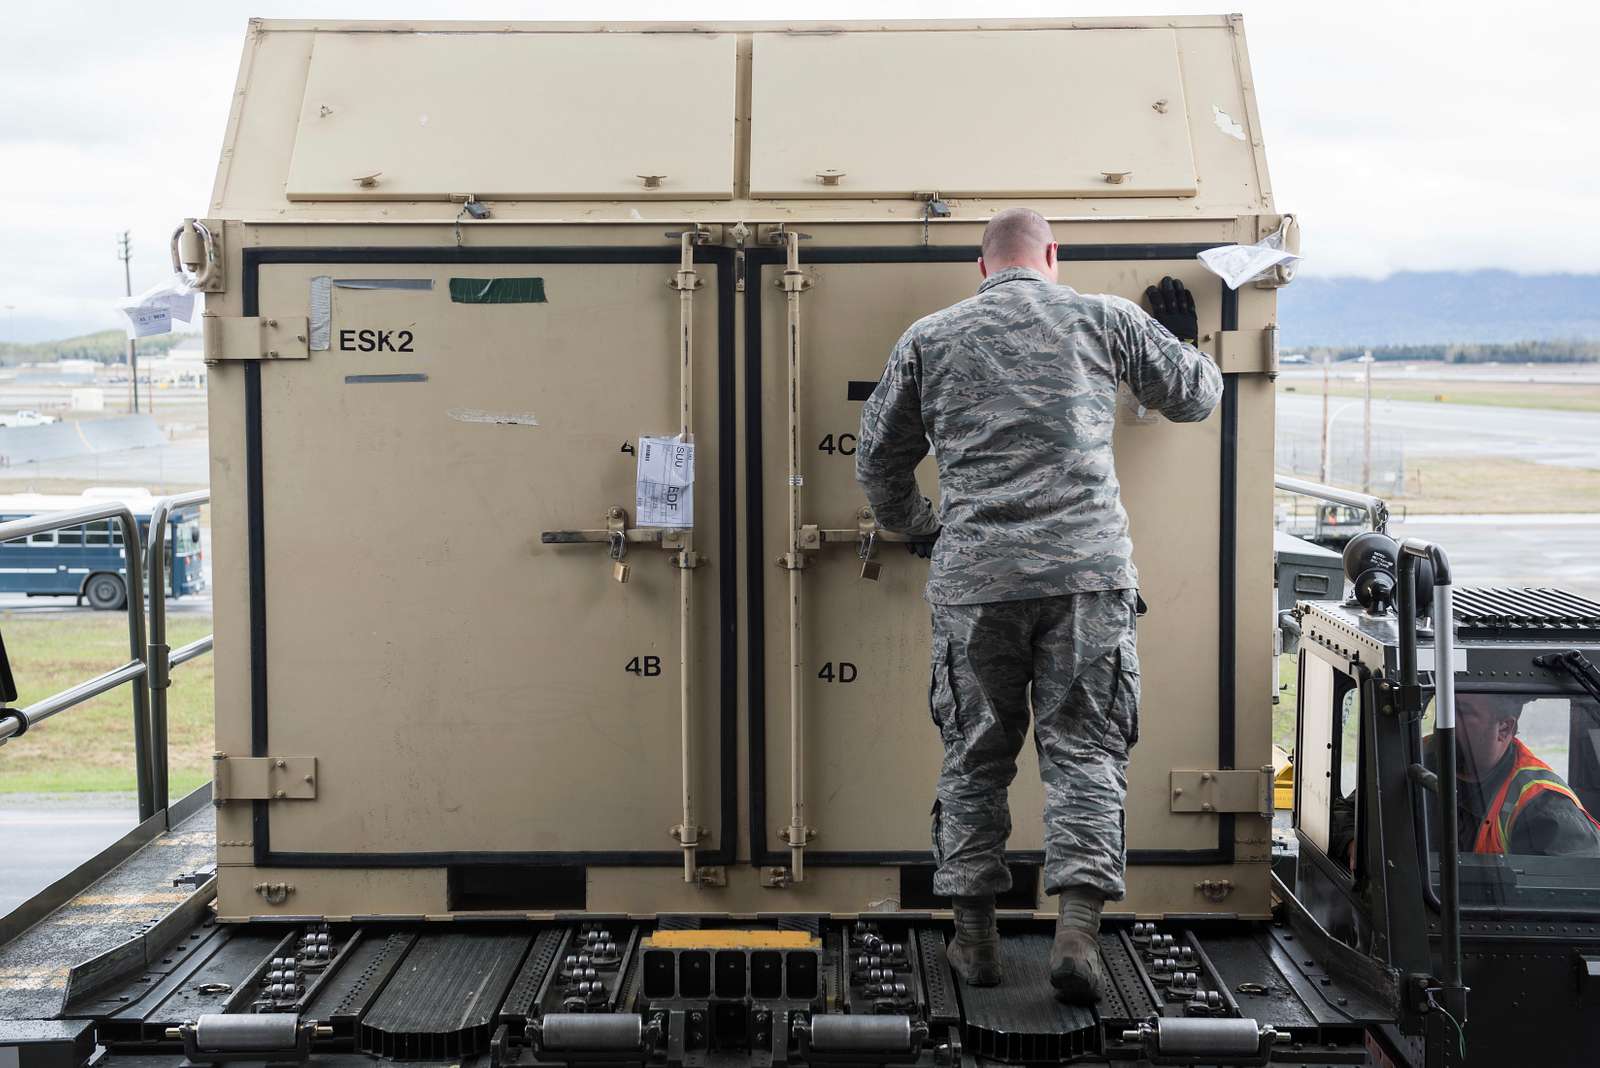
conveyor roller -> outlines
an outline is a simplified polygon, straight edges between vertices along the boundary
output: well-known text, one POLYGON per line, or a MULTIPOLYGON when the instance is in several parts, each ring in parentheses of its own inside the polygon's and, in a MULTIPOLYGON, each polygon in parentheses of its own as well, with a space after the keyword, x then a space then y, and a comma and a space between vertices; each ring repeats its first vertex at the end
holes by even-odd
POLYGON ((261 1013, 257 1014, 202 1014, 197 1021, 166 1030, 167 1037, 182 1039, 187 1059, 197 1064, 244 1060, 299 1063, 309 1059, 312 1038, 331 1036, 331 1028, 320 1027, 313 1021, 303 1021, 294 1013, 261 1013))
POLYGON ((916 1030, 908 1015, 841 1015, 815 1015, 810 1022, 810 1046, 816 1051, 829 1053, 852 1052, 910 1052, 914 1047, 916 1030))
POLYGON ((573 1052, 611 1052, 640 1050, 644 1044, 645 1030, 643 1019, 638 1013, 547 1013, 542 1017, 538 1029, 540 1047, 547 1050, 573 1052))
POLYGON ((1140 1043, 1147 1058, 1156 1063, 1188 1063, 1194 1058, 1205 1058, 1208 1063, 1229 1064, 1266 1064, 1277 1036, 1275 1029, 1259 1027, 1255 1019, 1225 1018, 1173 1018, 1156 1018, 1122 1034, 1125 1040, 1140 1043))

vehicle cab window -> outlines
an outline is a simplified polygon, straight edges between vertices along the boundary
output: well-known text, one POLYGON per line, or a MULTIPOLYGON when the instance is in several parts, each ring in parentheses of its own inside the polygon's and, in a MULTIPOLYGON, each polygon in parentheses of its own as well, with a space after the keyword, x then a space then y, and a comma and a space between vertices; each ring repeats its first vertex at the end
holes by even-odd
MULTIPOLYGON (((1508 692, 1466 691, 1457 693, 1457 833, 1464 907, 1570 908, 1600 904, 1600 766, 1600 706, 1590 697, 1508 692)), ((1429 798, 1428 818, 1432 874, 1437 883, 1439 822, 1436 804, 1429 798)), ((1434 711, 1431 704, 1423 721, 1426 762, 1436 770, 1439 758, 1432 744, 1434 711)))
POLYGON ((1341 859, 1353 828, 1352 800, 1359 781, 1360 691, 1355 679, 1315 654, 1302 657, 1301 698, 1304 709, 1329 709, 1332 714, 1302 716, 1296 756, 1298 800, 1296 804, 1297 826, 1308 841, 1332 859, 1341 859))

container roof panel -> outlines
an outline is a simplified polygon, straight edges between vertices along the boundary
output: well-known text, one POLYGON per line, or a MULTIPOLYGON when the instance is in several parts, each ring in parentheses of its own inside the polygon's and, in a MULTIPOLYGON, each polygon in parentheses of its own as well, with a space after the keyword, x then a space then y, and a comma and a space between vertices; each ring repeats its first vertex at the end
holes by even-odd
POLYGON ((761 33, 754 37, 751 169, 751 195, 764 198, 904 196, 922 190, 953 196, 1194 196, 1197 178, 1176 35, 1170 28, 1152 28, 805 35, 761 33))
POLYGON ((727 199, 733 194, 735 39, 734 35, 538 34, 318 33, 312 49, 285 192, 290 200, 441 200, 469 193, 483 199, 727 199))
POLYGON ((938 192, 957 218, 991 215, 1001 201, 1025 200, 1051 217, 1229 218, 1274 210, 1240 17, 777 23, 336 22, 252 20, 210 206, 213 220, 452 222, 466 194, 492 204, 494 221, 627 222, 776 218, 912 220, 922 217, 921 193, 938 192))

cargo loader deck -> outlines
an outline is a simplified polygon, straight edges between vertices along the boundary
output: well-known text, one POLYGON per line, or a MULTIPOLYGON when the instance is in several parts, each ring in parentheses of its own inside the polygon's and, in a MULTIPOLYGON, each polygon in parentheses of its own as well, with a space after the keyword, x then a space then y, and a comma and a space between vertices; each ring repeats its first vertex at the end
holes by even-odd
POLYGON ((172 886, 179 875, 193 881, 198 842, 209 837, 210 812, 204 810, 147 845, 0 950, 0 1047, 16 1046, 19 1068, 77 1068, 100 1046, 103 1065, 174 1065, 234 1061, 349 1063, 357 1059, 500 1066, 594 1063, 652 1065, 906 1064, 937 1065, 1099 1063, 1200 1057, 1212 1063, 1361 1063, 1364 1027, 1381 1022, 1381 1011, 1307 960, 1288 927, 1242 922, 1108 922, 1100 944, 1113 989, 1096 1011, 1061 1005, 1048 986, 1049 925, 1022 913, 1001 922, 1005 985, 984 990, 961 986, 945 960, 949 924, 937 914, 607 917, 511 918, 217 923, 209 910, 213 884, 172 886))

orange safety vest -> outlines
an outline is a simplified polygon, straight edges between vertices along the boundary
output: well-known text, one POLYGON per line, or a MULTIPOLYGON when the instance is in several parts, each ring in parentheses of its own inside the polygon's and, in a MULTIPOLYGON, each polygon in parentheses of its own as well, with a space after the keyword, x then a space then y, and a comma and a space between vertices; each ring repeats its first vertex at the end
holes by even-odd
POLYGON ((1600 824, 1586 810, 1575 794, 1559 777, 1550 766, 1540 759, 1519 739, 1513 739, 1514 761, 1511 771, 1496 793, 1488 808, 1473 845, 1472 852, 1482 854, 1504 854, 1515 823, 1527 804, 1542 793, 1556 793, 1568 798, 1600 832, 1600 824))

